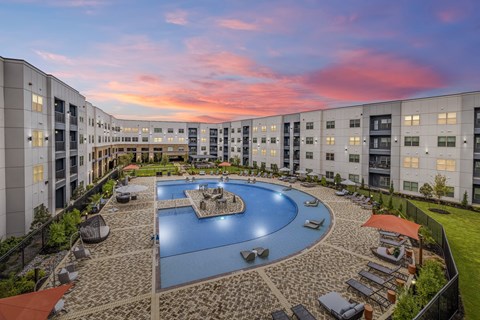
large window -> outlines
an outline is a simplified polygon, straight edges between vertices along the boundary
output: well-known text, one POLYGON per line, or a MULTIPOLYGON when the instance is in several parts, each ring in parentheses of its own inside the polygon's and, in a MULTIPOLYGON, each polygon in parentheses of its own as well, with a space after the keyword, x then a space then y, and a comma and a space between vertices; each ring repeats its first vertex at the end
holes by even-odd
POLYGON ((267 131, 267 127, 265 126, 261 126, 261 132, 266 132, 267 131))
POLYGON ((38 112, 42 113, 43 111, 43 97, 35 94, 32 94, 32 110, 38 112))
POLYGON ((334 179, 334 172, 330 171, 326 171, 326 174, 325 175, 327 179, 334 179))
POLYGON ((456 166, 455 160, 441 159, 437 159, 436 164, 436 169, 440 171, 455 171, 455 164, 456 166))
POLYGON ((258 154, 258 149, 254 148, 256 149, 252 149, 252 155, 254 155, 254 156, 258 154))
POLYGON ((351 119, 350 122, 350 128, 353 128, 360 127, 360 119, 351 119))
POLYGON ((276 156, 277 150, 270 150, 270 156, 275 157, 276 156))
POLYGON ((277 128, 277 126, 275 125, 271 125, 271 130, 269 131, 274 132, 276 132, 277 128))
POLYGON ((306 130, 313 130, 314 128, 314 122, 306 122, 306 130))
POLYGON ((43 145, 43 131, 35 130, 33 131, 32 132, 32 143, 33 147, 42 147, 43 145))
POLYGON ((439 113, 438 116, 438 124, 456 124, 456 112, 453 112, 449 113, 439 113))
POLYGON ((360 161, 360 155, 358 154, 349 154, 349 162, 355 163, 359 163, 360 161))
POLYGON ((352 145, 360 145, 360 137, 350 137, 349 140, 349 144, 352 145))
POLYGON ((33 167, 33 182, 36 183, 43 181, 44 172, 43 171, 43 165, 38 165, 33 167))
POLYGON ((404 157, 404 159, 403 166, 406 168, 418 168, 419 166, 419 158, 417 157, 404 157))
POLYGON ((306 159, 313 159, 313 152, 306 152, 306 159))
POLYGON ((404 146, 419 146, 419 136, 407 136, 405 137, 404 146))
POLYGON ((411 191, 418 192, 418 182, 403 181, 403 190, 407 191, 411 191))
MULTIPOLYGON (((167 133, 174 133, 174 129, 172 128, 168 128, 167 131, 167 133)), ((205 133, 205 131, 206 130, 202 129, 202 133, 205 133)))
POLYGON ((306 144, 313 144, 313 137, 307 137, 305 138, 306 140, 305 139, 306 144))
POLYGON ((266 156, 266 149, 261 149, 261 154, 262 156, 266 156))
POLYGON ((333 137, 326 137, 326 141, 327 145, 334 145, 335 143, 335 138, 333 137))
POLYGON ((149 128, 142 128, 142 133, 148 133, 149 132, 149 128))
POLYGON ((271 137, 270 140, 271 145, 272 144, 276 144, 277 142, 277 141, 276 137, 271 137))
POLYGON ((445 195, 446 197, 450 197, 453 198, 454 196, 454 187, 450 186, 446 186, 446 190, 445 195))
POLYGON ((407 115, 405 116, 404 117, 404 125, 407 126, 418 126, 420 123, 420 115, 407 115))
POLYGON ((335 121, 326 121, 326 129, 334 129, 335 127, 335 121))
POLYGON ((266 143, 266 137, 262 137, 261 139, 261 143, 264 144, 266 143))
POLYGON ((353 181, 354 182, 359 183, 360 181, 360 176, 356 174, 349 174, 349 180, 353 181))
POLYGON ((154 140, 155 144, 156 143, 162 142, 162 138, 160 137, 155 137, 154 140))
POLYGON ((154 133, 162 133, 162 128, 154 128, 154 133))
POLYGON ((439 136, 437 142, 437 146, 440 147, 455 147, 456 145, 456 137, 454 136, 439 136))
MULTIPOLYGON (((257 143, 258 140, 257 139, 259 138, 255 137, 251 139, 253 140, 252 141, 253 143, 257 143)), ((232 139, 233 139, 233 138, 232 137, 232 139)))
POLYGON ((334 155, 334 153, 326 153, 326 160, 333 161, 335 160, 334 155))
POLYGON ((384 176, 380 176, 379 179, 379 186, 382 187, 386 187, 384 188, 390 187, 390 177, 384 176))

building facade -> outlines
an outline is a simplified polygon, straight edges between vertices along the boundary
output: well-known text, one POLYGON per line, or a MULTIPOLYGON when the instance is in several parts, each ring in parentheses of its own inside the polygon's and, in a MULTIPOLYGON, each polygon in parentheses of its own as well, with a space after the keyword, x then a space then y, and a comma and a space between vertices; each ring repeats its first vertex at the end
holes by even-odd
POLYGON ((187 160, 191 155, 236 162, 245 166, 264 168, 269 171, 285 167, 294 172, 301 170, 331 179, 338 173, 345 178, 374 187, 387 189, 392 182, 396 191, 413 195, 420 195, 419 190, 424 183, 432 183, 435 175, 439 173, 446 176, 448 188, 447 200, 461 201, 466 191, 470 203, 480 203, 480 91, 442 96, 368 104, 235 121, 216 124, 173 121, 149 121, 117 119, 91 103, 77 91, 53 76, 47 74, 24 61, 0 57, 0 239, 12 235, 22 235, 28 232, 35 212, 43 204, 53 213, 65 207, 78 187, 91 184, 114 168, 119 154, 132 153, 136 162, 158 161, 165 155, 172 159, 187 160))

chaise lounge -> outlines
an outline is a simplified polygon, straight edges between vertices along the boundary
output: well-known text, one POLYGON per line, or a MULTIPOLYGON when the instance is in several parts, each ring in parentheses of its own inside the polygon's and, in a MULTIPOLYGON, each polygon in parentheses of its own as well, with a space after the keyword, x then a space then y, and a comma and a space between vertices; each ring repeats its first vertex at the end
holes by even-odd
POLYGON ((291 308, 293 312, 297 319, 302 320, 316 320, 316 318, 310 313, 306 307, 301 304, 299 304, 291 308))
POLYGON ((264 258, 268 257, 269 253, 269 249, 268 248, 258 247, 256 248, 254 248, 253 251, 256 251, 258 256, 264 258))
POLYGON ((319 200, 315 198, 314 200, 306 201, 304 203, 305 206, 310 207, 316 207, 318 206, 320 202, 319 200))
POLYGON ((404 257, 405 255, 405 249, 404 245, 399 247, 400 252, 399 252, 398 256, 392 255, 394 254, 389 254, 388 249, 388 248, 380 246, 377 248, 371 248, 372 253, 376 256, 381 259, 397 265, 401 265, 404 257))
POLYGON ((254 252, 252 251, 241 251, 240 253, 244 259, 248 262, 254 261, 256 256, 254 252))
POLYGON ((390 301, 379 293, 382 289, 374 290, 373 289, 358 281, 352 278, 353 279, 349 279, 346 283, 349 287, 354 289, 358 292, 374 302, 376 302, 381 308, 383 311, 383 308, 387 308, 391 305, 390 301))
POLYGON ((312 220, 307 220, 305 221, 304 226, 305 227, 313 229, 319 229, 323 224, 325 220, 325 219, 320 220, 322 221, 312 220))
POLYGON ((271 313, 271 315, 273 320, 291 320, 291 317, 283 310, 278 310, 271 313))
POLYGON ((335 319, 344 320, 342 319, 351 320, 361 319, 364 312, 364 303, 358 303, 352 300, 348 301, 344 298, 337 292, 331 292, 318 298, 320 305, 324 307, 335 319))

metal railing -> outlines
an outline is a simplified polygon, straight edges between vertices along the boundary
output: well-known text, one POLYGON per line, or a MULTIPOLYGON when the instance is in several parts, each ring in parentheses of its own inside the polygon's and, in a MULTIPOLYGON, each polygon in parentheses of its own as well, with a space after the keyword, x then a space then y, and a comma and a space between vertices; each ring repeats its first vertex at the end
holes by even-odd
POLYGON ((63 141, 56 141, 55 144, 55 151, 65 151, 65 142, 63 141))
POLYGON ((448 276, 449 280, 447 283, 430 301, 418 314, 413 320, 450 319, 459 311, 459 277, 458 270, 453 257, 445 231, 442 225, 407 200, 406 214, 418 223, 427 227, 432 231, 432 235, 435 240, 442 248, 448 276))
POLYGON ((65 115, 64 113, 56 112, 55 113, 55 122, 60 123, 65 123, 65 115))
POLYGON ((78 146, 76 141, 70 141, 70 150, 75 150, 79 147, 78 146))
POLYGON ((78 121, 76 116, 70 116, 70 123, 71 125, 75 125, 75 126, 77 125, 77 121, 78 121))
POLYGON ((56 180, 66 179, 65 178, 65 170, 63 169, 61 170, 57 170, 55 174, 56 180))

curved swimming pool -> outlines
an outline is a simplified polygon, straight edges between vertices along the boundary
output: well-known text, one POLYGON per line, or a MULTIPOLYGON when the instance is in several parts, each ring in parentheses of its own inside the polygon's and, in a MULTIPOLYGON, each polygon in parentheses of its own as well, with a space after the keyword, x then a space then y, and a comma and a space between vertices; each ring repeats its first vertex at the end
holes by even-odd
POLYGON ((160 238, 160 273, 160 288, 166 288, 270 262, 284 258, 302 250, 320 240, 328 229, 331 221, 328 209, 322 204, 313 208, 304 206, 303 202, 313 197, 299 190, 283 191, 284 186, 261 182, 249 184, 242 180, 231 180, 225 184, 213 179, 203 179, 191 184, 181 180, 157 182, 157 200, 163 200, 185 198, 184 190, 198 189, 200 184, 208 184, 209 188, 221 186, 227 191, 237 194, 244 200, 246 207, 244 213, 210 218, 198 219, 192 207, 187 207, 158 210, 158 227, 160 238), (258 246, 270 248, 270 255, 265 260, 257 257, 253 263, 245 262, 239 254, 240 250, 249 250, 258 246), (306 219, 315 220, 325 219, 324 225, 318 230, 303 228, 306 219))

